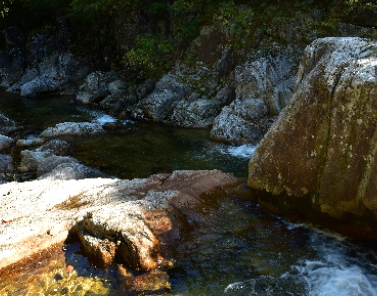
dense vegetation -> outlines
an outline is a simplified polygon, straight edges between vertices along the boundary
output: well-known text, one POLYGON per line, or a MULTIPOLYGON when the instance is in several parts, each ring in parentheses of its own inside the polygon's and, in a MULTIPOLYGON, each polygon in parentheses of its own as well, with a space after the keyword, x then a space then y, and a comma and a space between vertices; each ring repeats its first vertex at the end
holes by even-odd
MULTIPOLYGON (((227 26, 237 47, 247 47, 255 41, 255 32, 262 32, 266 34, 273 34, 269 28, 272 20, 283 17, 307 16, 303 29, 314 30, 320 36, 330 36, 339 22, 346 22, 369 27, 377 25, 377 5, 367 0, 318 0, 297 1, 293 0, 222 0, 177 0, 173 1, 163 0, 5 0, 0 3, 1 20, 0 29, 15 25, 21 28, 30 41, 31 35, 49 24, 53 24, 58 17, 63 17, 68 20, 72 33, 72 47, 76 54, 93 55, 93 67, 121 69, 149 76, 157 76, 168 69, 176 59, 193 58, 186 51, 192 40, 199 35, 200 29, 205 25, 212 24, 215 17, 222 25, 227 26), (135 28, 133 34, 120 38, 118 33, 120 24, 128 23, 135 28), (102 58, 104 51, 110 52, 110 60, 102 58), (120 45, 119 38, 124 39, 124 44, 120 45)), ((284 44, 284 39, 278 41, 284 44)))

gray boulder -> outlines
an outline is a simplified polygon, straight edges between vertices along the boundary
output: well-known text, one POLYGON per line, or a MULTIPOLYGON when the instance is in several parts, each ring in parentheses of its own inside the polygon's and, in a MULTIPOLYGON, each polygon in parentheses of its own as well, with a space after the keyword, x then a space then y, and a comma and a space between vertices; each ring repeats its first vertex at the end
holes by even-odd
POLYGON ((210 138, 217 141, 221 141, 235 145, 240 145, 248 143, 252 143, 255 144, 261 140, 264 134, 258 125, 253 122, 254 119, 260 118, 266 114, 266 107, 263 101, 256 99, 249 102, 241 101, 237 100, 229 106, 225 106, 215 120, 210 133, 210 138), (239 114, 245 115, 243 117, 239 114))
POLYGON ((227 142, 231 144, 254 143, 262 137, 264 132, 255 125, 255 121, 268 115, 277 115, 286 106, 292 96, 295 84, 299 53, 289 47, 285 49, 278 49, 266 55, 262 53, 257 54, 258 57, 252 61, 236 67, 235 76, 236 100, 229 106, 225 106, 218 117, 215 120, 211 132, 211 137, 216 140, 227 142))
POLYGON ((16 83, 9 88, 8 91, 15 92, 19 91, 21 96, 35 96, 36 94, 57 91, 61 91, 67 84, 80 78, 86 71, 80 71, 76 73, 72 73, 72 69, 78 69, 80 64, 71 53, 64 53, 54 52, 32 68, 27 69, 25 73, 18 83, 16 83))
POLYGON ((77 101, 83 104, 89 104, 98 102, 104 99, 108 101, 112 101, 113 97, 117 98, 126 92, 127 85, 121 80, 119 75, 114 72, 102 72, 98 71, 89 74, 86 78, 84 84, 80 86, 80 90, 76 96, 76 101, 77 101))
POLYGON ((146 97, 139 102, 133 110, 133 114, 135 118, 146 119, 154 121, 162 121, 168 117, 182 98, 190 94, 190 87, 186 84, 180 82, 177 76, 172 73, 170 73, 163 76, 157 83, 153 91, 146 97))
POLYGON ((56 155, 61 155, 66 153, 70 146, 70 144, 66 141, 58 139, 53 139, 46 142, 46 143, 38 148, 37 151, 41 151, 43 152, 48 151, 52 152, 56 155))
MULTIPOLYGON (((76 180, 90 178, 105 178, 109 176, 105 174, 96 169, 91 168, 77 162, 65 159, 59 159, 61 160, 54 159, 53 163, 49 164, 49 168, 56 164, 56 166, 49 172, 41 175, 38 179, 59 180, 72 180, 70 179, 76 180)), ((44 161, 40 163, 40 165, 52 159, 48 156, 44 161)), ((39 172, 47 171, 47 166, 45 165, 39 172)))
POLYGON ((217 93, 215 97, 211 98, 205 96, 199 97, 198 93, 193 93, 186 99, 182 99, 176 106, 172 112, 172 114, 169 118, 169 122, 179 126, 187 127, 202 128, 211 127, 216 117, 220 112, 223 106, 234 99, 234 89, 230 86, 226 86, 217 93))
POLYGON ((72 163, 76 164, 80 163, 77 160, 71 157, 65 156, 61 156, 53 155, 45 158, 39 163, 38 167, 37 174, 39 177, 47 174, 54 170, 57 167, 62 164, 72 164, 72 163))
POLYGON ((62 136, 92 136, 105 133, 105 131, 100 124, 95 123, 83 122, 79 123, 73 122, 66 122, 60 123, 55 125, 55 127, 50 127, 43 131, 39 136, 44 138, 48 138, 62 136))
POLYGON ((65 152, 69 148, 69 144, 66 141, 54 139, 49 141, 40 147, 33 151, 27 150, 21 151, 21 160, 19 168, 18 166, 18 171, 24 173, 24 172, 35 171, 39 170, 40 164, 45 163, 46 158, 48 158, 57 154, 61 154, 65 152))
POLYGON ((36 151, 25 150, 21 151, 21 161, 18 170, 21 173, 29 172, 30 171, 37 171, 39 164, 47 157, 53 155, 53 152, 49 151, 36 151))
POLYGON ((14 140, 12 138, 2 135, 0 135, 0 151, 6 150, 10 148, 14 144, 14 140))

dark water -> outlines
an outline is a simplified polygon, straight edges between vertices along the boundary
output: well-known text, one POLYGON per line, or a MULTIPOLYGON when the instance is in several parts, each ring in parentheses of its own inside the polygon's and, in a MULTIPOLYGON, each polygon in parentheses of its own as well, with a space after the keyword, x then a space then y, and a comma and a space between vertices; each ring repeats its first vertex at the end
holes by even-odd
MULTIPOLYGON (((197 225, 185 236, 179 249, 174 253, 175 267, 168 272, 172 290, 170 295, 261 295, 372 296, 377 295, 377 246, 373 242, 348 240, 328 232, 321 232, 305 225, 291 224, 262 210, 257 203, 243 200, 236 195, 230 193, 224 196, 210 196, 207 202, 209 219, 207 225, 197 225)), ((72 146, 70 154, 89 166, 96 167, 109 174, 123 178, 145 177, 158 172, 170 172, 177 169, 219 169, 240 176, 246 176, 248 160, 255 147, 250 146, 232 147, 208 141, 208 130, 178 129, 164 126, 123 121, 119 130, 100 137, 68 139, 72 146)), ((33 282, 22 278, 16 285, 0 286, 0 295, 107 295, 123 284, 122 274, 116 265, 105 271, 94 269, 80 253, 78 244, 71 244, 61 262, 57 260, 51 272, 45 272, 33 277, 33 282), (68 274, 65 270, 67 264, 74 266, 75 274, 68 274), (63 278, 56 280, 57 273, 63 278)), ((0 93, 0 110, 29 130, 40 131, 59 122, 68 121, 91 121, 106 122, 114 120, 100 112, 68 104, 70 98, 52 98, 24 99, 0 93)))

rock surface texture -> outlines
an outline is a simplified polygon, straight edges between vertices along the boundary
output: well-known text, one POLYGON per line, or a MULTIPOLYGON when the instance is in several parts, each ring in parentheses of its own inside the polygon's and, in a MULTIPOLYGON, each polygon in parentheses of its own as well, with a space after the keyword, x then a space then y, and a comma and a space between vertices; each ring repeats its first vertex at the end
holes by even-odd
POLYGON ((211 133, 213 139, 227 142, 233 144, 255 143, 261 139, 265 132, 258 124, 258 120, 268 115, 278 115, 283 108, 287 105, 292 96, 297 76, 297 69, 299 53, 291 48, 282 50, 280 49, 266 55, 264 54, 245 64, 236 67, 235 72, 235 88, 236 98, 229 106, 225 106, 214 121, 211 133))
POLYGON ((259 145, 250 161, 248 183, 253 188, 263 190, 279 196, 274 201, 299 206, 305 200, 311 207, 332 217, 353 219, 366 218, 377 219, 377 167, 375 162, 377 150, 377 53, 377 43, 358 38, 324 38, 317 40, 307 47, 299 69, 298 80, 295 93, 290 104, 280 115, 279 119, 259 145))
POLYGON ((95 123, 83 122, 79 123, 73 122, 66 122, 62 123, 57 123, 54 127, 50 127, 43 131, 38 137, 47 138, 62 136, 92 136, 100 134, 105 133, 105 131, 100 124, 95 123))
POLYGON ((88 74, 89 68, 85 61, 80 61, 69 51, 70 35, 67 23, 63 18, 59 18, 56 22, 55 26, 48 25, 42 30, 32 35, 29 43, 20 30, 14 27, 9 28, 3 31, 6 43, 6 53, 0 56, 0 86, 5 88, 10 92, 16 93, 26 97, 35 96, 41 93, 52 92, 64 92, 74 87, 76 82, 80 80, 88 74))
POLYGON ((213 171, 176 171, 171 174, 154 175, 146 179, 123 180, 115 179, 57 180, 48 179, 22 183, 9 183, 0 187, 0 214, 2 221, 0 225, 0 270, 49 247, 54 244, 63 242, 70 233, 78 236, 88 256, 92 258, 97 266, 106 266, 112 262, 115 256, 134 269, 139 270, 151 270, 167 264, 160 244, 170 247, 179 242, 183 227, 205 221, 200 210, 203 205, 200 196, 220 186, 235 183, 235 178, 227 174, 215 170, 213 171))

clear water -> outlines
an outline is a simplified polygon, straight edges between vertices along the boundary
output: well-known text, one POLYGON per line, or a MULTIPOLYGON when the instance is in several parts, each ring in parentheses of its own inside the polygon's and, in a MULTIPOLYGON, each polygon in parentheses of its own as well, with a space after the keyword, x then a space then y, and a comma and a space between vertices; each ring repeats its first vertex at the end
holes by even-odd
MULTIPOLYGON (((171 285, 171 293, 166 295, 243 295, 352 296, 377 296, 377 244, 372 242, 345 239, 328 232, 321 232, 308 226, 289 223, 266 212, 255 202, 243 199, 235 193, 229 192, 225 195, 213 195, 206 197, 208 223, 195 226, 185 234, 179 248, 172 254, 175 261, 175 267, 168 272, 171 285)), ((248 160, 255 147, 251 146, 232 147, 208 141, 209 130, 180 129, 159 125, 123 121, 120 129, 102 137, 68 139, 73 147, 69 153, 84 163, 109 174, 123 178, 145 177, 158 172, 169 172, 176 169, 219 169, 240 176, 246 176, 248 160)), ((66 251, 45 264, 45 269, 35 268, 16 278, 0 281, 0 295, 110 295, 125 283, 124 270, 115 265, 106 270, 94 269, 80 253, 78 244, 68 244, 66 251), (69 273, 66 269, 71 264, 75 270, 69 273)), ((0 97, 0 110, 23 126, 25 131, 40 131, 59 122, 68 121, 94 121, 103 123, 117 120, 100 112, 68 104, 70 98, 57 98, 49 97, 34 99, 25 99, 2 93, 0 97)))

